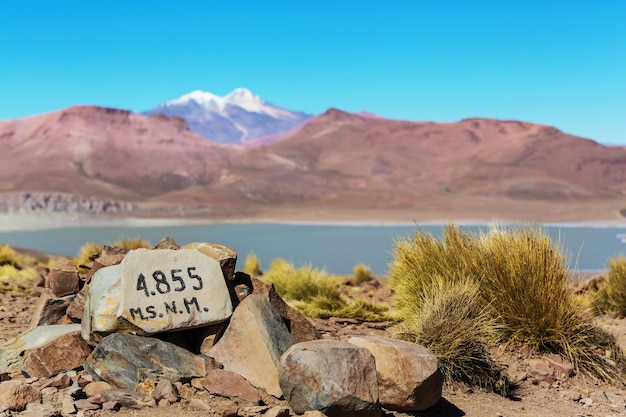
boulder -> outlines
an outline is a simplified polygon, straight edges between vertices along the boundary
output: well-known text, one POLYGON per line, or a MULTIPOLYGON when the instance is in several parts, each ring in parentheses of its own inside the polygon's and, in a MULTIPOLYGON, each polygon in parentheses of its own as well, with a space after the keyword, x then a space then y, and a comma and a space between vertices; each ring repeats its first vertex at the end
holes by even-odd
POLYGON ((218 323, 230 318, 233 309, 229 293, 218 261, 198 250, 190 249, 173 250, 169 249, 138 249, 129 252, 121 263, 121 297, 118 315, 147 335, 171 330, 195 327, 218 323))
POLYGON ((437 358, 425 348, 417 344, 390 338, 375 336, 363 336, 359 337, 350 337, 349 343, 366 348, 372 353, 375 359, 379 390, 379 399, 382 406, 391 410, 407 412, 424 410, 432 406, 440 400, 442 392, 443 378, 438 366, 437 358))
POLYGON ((11 372, 20 371, 29 352, 45 345, 55 339, 64 335, 80 331, 82 325, 78 324, 68 324, 64 325, 60 325, 40 326, 26 332, 13 339, 6 342, 0 345, 0 372, 11 372))
POLYGON ((83 319, 83 337, 91 344, 97 344, 105 336, 113 332, 146 335, 169 331, 200 327, 219 323, 229 318, 232 313, 232 305, 229 292, 223 277, 222 271, 217 261, 195 249, 182 249, 178 250, 166 249, 138 249, 128 252, 120 264, 101 268, 93 276, 86 292, 85 307, 83 319))
POLYGON ((53 339, 41 347, 32 350, 25 360, 21 371, 29 377, 49 378, 61 372, 77 368, 83 365, 84 362, 91 352, 91 350, 87 344, 82 338, 78 330, 74 332, 65 334, 53 339))
POLYGON ((313 324, 303 315, 297 310, 289 306, 276 291, 273 284, 269 283, 265 283, 255 278, 251 278, 251 283, 253 287, 253 294, 259 295, 266 299, 278 313, 285 323, 289 331, 292 335, 296 343, 320 339, 321 337, 313 324))
POLYGON ((230 323, 222 337, 206 354, 223 364, 224 369, 236 372, 246 378, 253 386, 264 389, 268 393, 278 398, 283 395, 278 382, 278 369, 281 355, 295 342, 280 317, 266 300, 259 296, 251 295, 242 301, 233 314, 230 323))
POLYGON ((167 379, 172 382, 204 376, 204 369, 199 369, 194 354, 175 345, 157 339, 127 334, 113 333, 103 339, 87 359, 84 366, 87 371, 117 388, 136 391, 141 383, 151 381, 155 383, 162 379, 167 379))
POLYGON ((379 399, 375 359, 369 350, 346 342, 333 340, 317 340, 295 344, 283 354, 280 362, 279 375, 280 386, 293 411, 300 414, 310 410, 318 410, 330 417, 340 416, 359 417, 379 416, 381 411, 379 399))

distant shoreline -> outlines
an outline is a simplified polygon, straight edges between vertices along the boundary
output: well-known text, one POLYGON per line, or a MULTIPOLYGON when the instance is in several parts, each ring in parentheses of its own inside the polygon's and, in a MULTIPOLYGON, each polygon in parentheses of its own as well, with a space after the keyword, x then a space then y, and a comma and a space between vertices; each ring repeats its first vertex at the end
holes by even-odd
POLYGON ((267 224, 325 226, 358 227, 428 226, 445 225, 451 223, 462 226, 478 226, 501 225, 505 226, 526 225, 531 225, 561 227, 590 227, 599 228, 622 227, 626 228, 626 219, 613 219, 570 221, 559 222, 551 221, 513 221, 501 219, 434 219, 407 221, 400 221, 392 219, 375 220, 359 219, 350 220, 342 219, 334 219, 330 216, 326 219, 306 219, 258 217, 224 218, 161 218, 127 217, 80 216, 63 214, 43 215, 0 214, 0 233, 7 232, 33 231, 92 227, 96 228, 121 227, 137 228, 144 227, 153 227, 238 224, 267 224))

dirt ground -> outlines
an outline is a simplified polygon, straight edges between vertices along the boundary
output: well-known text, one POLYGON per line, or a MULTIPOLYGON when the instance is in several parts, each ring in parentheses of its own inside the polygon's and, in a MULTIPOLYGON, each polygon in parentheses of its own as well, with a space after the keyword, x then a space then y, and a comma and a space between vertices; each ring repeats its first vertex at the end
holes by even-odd
MULTIPOLYGON (((528 366, 524 352, 509 349, 503 346, 493 348, 493 356, 506 367, 510 376, 522 380, 513 400, 495 394, 458 385, 444 387, 443 397, 437 405, 426 411, 412 414, 384 411, 384 416, 460 416, 478 417, 575 416, 595 416, 602 417, 626 415, 626 392, 611 386, 601 384, 586 376, 576 375, 571 378, 558 380, 549 386, 542 385, 530 378, 523 380, 528 366), (581 399, 571 399, 572 392, 579 392, 581 399)), ((36 296, 25 294, 0 292, 0 344, 18 335, 28 327, 36 301, 36 296)), ((150 417, 160 416, 177 417, 210 416, 215 414, 210 411, 194 409, 190 402, 190 397, 183 396, 181 401, 168 406, 135 410, 123 407, 120 411, 85 411, 85 416, 150 417)), ((354 335, 389 335, 389 330, 385 324, 360 323, 349 320, 312 320, 324 337, 344 339, 354 335)), ((621 345, 626 349, 626 321, 604 316, 600 321, 601 325, 617 336, 621 345)), ((222 401, 198 390, 191 396, 206 400, 211 404, 222 401)), ((287 406, 286 402, 264 396, 264 400, 271 406, 279 405, 287 406)), ((242 407, 238 415, 258 415, 258 410, 242 407)), ((12 375, 16 379, 22 376, 12 375)))

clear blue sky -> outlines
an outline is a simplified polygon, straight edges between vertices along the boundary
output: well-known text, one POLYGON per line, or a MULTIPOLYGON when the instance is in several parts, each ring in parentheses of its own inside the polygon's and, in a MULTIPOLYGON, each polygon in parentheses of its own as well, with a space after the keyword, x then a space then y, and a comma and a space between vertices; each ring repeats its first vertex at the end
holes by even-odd
POLYGON ((0 119, 18 118, 80 104, 93 104, 142 111, 197 88, 223 95, 238 87, 247 87, 268 101, 293 110, 321 113, 331 106, 349 111, 366 110, 385 117, 421 121, 454 121, 469 117, 516 119, 555 126, 567 132, 606 143, 626 144, 626 0, 543 0, 457 1, 435 0, 390 1, 292 0, 224 1, 40 0, 0 0, 0 119))

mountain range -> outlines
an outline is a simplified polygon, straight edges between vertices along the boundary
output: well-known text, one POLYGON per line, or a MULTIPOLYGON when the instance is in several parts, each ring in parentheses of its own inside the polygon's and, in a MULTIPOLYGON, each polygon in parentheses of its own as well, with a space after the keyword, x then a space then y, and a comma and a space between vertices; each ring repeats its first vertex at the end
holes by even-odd
POLYGON ((160 114, 181 117, 187 121, 191 130, 201 136, 218 143, 243 143, 259 137, 277 134, 287 131, 313 116, 302 112, 294 112, 268 103, 247 89, 243 88, 238 88, 222 97, 209 92, 197 90, 186 94, 176 99, 168 101, 150 110, 143 112, 143 114, 150 115, 160 114))
MULTIPOLYGON (((289 129, 247 140, 248 147, 219 143, 196 134, 187 120, 155 111, 152 116, 123 110, 91 106, 77 106, 54 112, 0 123, 0 213, 58 212, 109 213, 113 216, 208 218, 267 218, 284 220, 409 221, 462 219, 469 220, 505 219, 519 221, 619 220, 626 205, 626 150, 567 134, 553 127, 524 122, 477 118, 448 123, 400 121, 331 109, 318 116, 304 118, 289 129)), ((231 115, 230 106, 276 119, 290 113, 257 99, 247 100, 248 93, 241 91, 239 106, 237 94, 205 100, 204 104, 231 115)))

